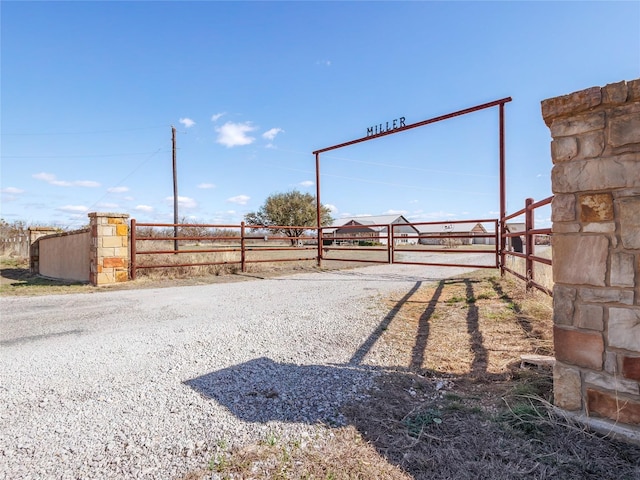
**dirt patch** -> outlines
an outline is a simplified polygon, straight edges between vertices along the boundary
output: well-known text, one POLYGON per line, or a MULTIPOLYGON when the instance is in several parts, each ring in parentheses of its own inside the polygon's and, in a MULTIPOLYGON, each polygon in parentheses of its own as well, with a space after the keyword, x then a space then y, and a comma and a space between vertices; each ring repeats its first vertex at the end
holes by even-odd
MULTIPOLYGON (((231 450, 221 449, 212 458, 208 468, 190 474, 189 479, 213 478, 298 479, 306 478, 473 479, 640 478, 640 447, 603 438, 556 414, 552 408, 552 376, 549 367, 521 367, 521 354, 553 355, 551 299, 540 293, 525 292, 523 285, 486 272, 478 272, 462 278, 447 279, 434 284, 419 283, 409 292, 400 292, 384 302, 389 312, 373 334, 369 350, 385 361, 385 372, 376 381, 367 401, 347 406, 343 412, 350 426, 341 428, 326 428, 327 436, 304 444, 276 441, 231 450)), ((368 363, 371 356, 363 354, 362 363, 368 363)))

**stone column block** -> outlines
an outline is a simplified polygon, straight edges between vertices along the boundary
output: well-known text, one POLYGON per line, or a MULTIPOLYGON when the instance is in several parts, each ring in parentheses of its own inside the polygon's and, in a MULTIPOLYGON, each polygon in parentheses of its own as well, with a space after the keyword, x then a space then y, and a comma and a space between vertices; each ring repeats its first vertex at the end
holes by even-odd
POLYGON ((553 291, 553 320, 555 325, 573 325, 574 306, 574 302, 576 298, 576 289, 556 284, 555 283, 553 291))
POLYGON ((554 404, 558 407, 571 411, 580 410, 582 406, 581 381, 580 372, 578 369, 569 367, 558 362, 555 362, 553 373, 554 393, 554 404))
POLYGON ((618 377, 609 375, 605 373, 587 371, 584 375, 584 379, 585 383, 607 390, 614 392, 629 393, 627 394, 637 395, 640 393, 640 389, 638 382, 622 379, 618 377))
POLYGON ((635 260, 634 255, 623 252, 615 252, 611 254, 610 286, 629 287, 633 287, 635 284, 635 260))
POLYGON ((556 326, 554 329, 554 337, 555 355, 557 360, 564 363, 594 370, 602 370, 603 366, 603 361, 604 343, 602 335, 598 333, 578 330, 572 330, 561 328, 556 326))
POLYGON ((547 99, 542 102, 542 115, 547 126, 551 126, 554 119, 560 117, 574 114, 592 109, 602 103, 602 92, 600 87, 594 87, 562 96, 547 99))
POLYGON ((571 194, 557 194, 552 200, 552 222, 572 222, 576 220, 576 203, 575 196, 571 194))
POLYGON ((610 119, 608 130, 608 143, 614 147, 619 147, 640 142, 640 114, 636 113, 631 113, 633 114, 625 115, 610 119))
POLYGON ((624 356, 622 359, 622 373, 625 378, 633 380, 640 382, 640 357, 632 356, 624 356))
POLYGON ((578 157, 587 159, 590 158, 594 158, 600 156, 604 150, 605 146, 605 139, 603 131, 598 131, 580 136, 579 141, 579 152, 578 157))
POLYGON ((599 222, 610 221, 614 219, 613 195, 609 192, 607 193, 598 193, 582 194, 578 196, 580 207, 580 218, 582 222, 599 222))
POLYGON ((606 289, 586 288, 581 288, 579 291, 579 296, 584 302, 595 303, 607 303, 614 304, 633 305, 633 291, 610 288, 606 289))
POLYGON ((629 308, 611 307, 609 310, 608 337, 609 345, 613 347, 634 351, 640 351, 640 308, 629 308))
POLYGON ((619 82, 606 85, 602 90, 602 103, 606 105, 616 105, 625 103, 627 99, 627 95, 628 89, 627 82, 623 81, 619 82))
POLYGON ((612 158, 601 158, 560 163, 555 165, 552 170, 552 192, 557 193, 570 193, 634 187, 640 186, 640 175, 638 175, 638 163, 640 156, 633 154, 616 156, 612 158))
POLYGON ((557 163, 570 160, 577 156, 578 152, 578 144, 575 137, 561 137, 551 142, 551 151, 553 163, 557 163))
POLYGON ((640 425, 640 402, 624 396, 604 392, 594 389, 587 389, 587 405, 589 414, 593 414, 607 418, 617 422, 635 425, 640 425))
POLYGON ((559 283, 604 286, 605 282, 609 243, 606 237, 598 235, 559 235, 552 238, 554 264, 553 269, 554 281, 559 283))
POLYGON ((603 307, 599 305, 591 305, 577 304, 575 310, 575 316, 574 325, 580 328, 598 331, 604 331, 604 320, 603 307))
MULTIPOLYGON (((621 238, 623 246, 628 249, 640 249, 640 196, 634 197, 620 198, 616 200, 620 225, 621 238)), ((640 183, 640 160, 637 164, 636 176, 638 176, 640 183)))

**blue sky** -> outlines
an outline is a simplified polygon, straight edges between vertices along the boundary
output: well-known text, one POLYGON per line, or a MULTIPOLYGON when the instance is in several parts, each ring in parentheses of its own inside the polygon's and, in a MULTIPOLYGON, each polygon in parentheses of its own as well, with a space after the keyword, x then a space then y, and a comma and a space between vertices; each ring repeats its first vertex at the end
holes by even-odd
MULTIPOLYGON (((640 2, 101 2, 1 2, 1 215, 5 220, 72 227, 86 225, 88 211, 126 212, 141 222, 172 222, 171 124, 176 126, 180 216, 201 223, 239 223, 247 212, 257 210, 269 194, 297 189, 315 194, 315 163, 312 151, 365 136, 367 127, 403 116, 408 124, 505 97, 514 98, 506 107, 507 211, 522 209, 525 197, 540 199, 550 195, 550 135, 540 115, 540 103, 543 99, 640 76, 640 2)), ((326 153, 321 156, 321 200, 332 207, 336 218, 352 215, 400 213, 415 221, 494 218, 498 210, 498 108, 494 108, 326 153)), ((548 224, 549 211, 542 211, 537 221, 548 224)))

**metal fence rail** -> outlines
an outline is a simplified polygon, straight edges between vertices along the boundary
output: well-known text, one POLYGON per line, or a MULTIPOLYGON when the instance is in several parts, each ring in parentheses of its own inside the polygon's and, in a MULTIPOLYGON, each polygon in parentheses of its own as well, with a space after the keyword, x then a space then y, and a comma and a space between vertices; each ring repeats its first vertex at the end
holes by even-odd
POLYGON ((243 222, 239 225, 204 224, 144 223, 139 223, 132 219, 130 233, 130 275, 132 280, 136 279, 137 271, 143 269, 226 265, 237 265, 245 273, 247 264, 256 263, 289 262, 293 261, 316 260, 316 257, 288 256, 281 258, 248 258, 247 253, 254 251, 266 252, 289 251, 298 252, 316 250, 317 236, 309 235, 286 236, 274 235, 274 233, 286 229, 309 231, 315 231, 316 227, 286 226, 248 226, 243 222), (179 261, 179 255, 190 254, 198 255, 207 253, 229 253, 236 254, 237 260, 179 261), (178 260, 174 262, 162 261, 155 263, 140 264, 138 257, 142 255, 177 255, 178 260), (178 234, 182 230, 188 231, 192 229, 216 229, 220 232, 237 231, 238 235, 200 235, 178 234), (175 229, 176 235, 138 235, 138 229, 143 227, 154 228, 175 229), (173 242, 174 247, 170 249, 163 248, 148 250, 140 250, 137 243, 142 241, 149 242, 173 242), (180 249, 180 242, 211 242, 211 248, 193 248, 193 246, 184 246, 180 249), (266 242, 281 241, 290 242, 292 246, 258 246, 249 242, 266 242), (255 234, 259 230, 261 234, 255 234))
POLYGON ((551 266, 553 260, 535 255, 536 236, 541 235, 551 236, 552 232, 551 228, 536 229, 535 224, 534 213, 536 209, 550 204, 554 196, 551 196, 537 202, 530 198, 526 199, 524 208, 503 218, 503 226, 507 221, 524 215, 525 227, 523 231, 508 232, 503 228, 502 230, 503 244, 507 243, 507 239, 518 237, 525 239, 524 243, 525 251, 521 252, 510 251, 507 249, 503 249, 502 257, 516 257, 525 259, 525 276, 506 266, 506 261, 501 261, 501 273, 507 272, 526 282, 527 289, 535 288, 551 296, 553 291, 536 281, 536 273, 535 264, 539 263, 551 266))

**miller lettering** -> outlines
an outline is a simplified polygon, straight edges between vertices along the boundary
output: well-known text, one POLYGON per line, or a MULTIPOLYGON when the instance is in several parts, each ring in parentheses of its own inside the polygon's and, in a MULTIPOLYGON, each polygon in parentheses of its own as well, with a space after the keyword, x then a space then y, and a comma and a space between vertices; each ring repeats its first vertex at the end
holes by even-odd
POLYGON ((399 118, 388 121, 383 124, 378 124, 367 128, 367 137, 372 136, 378 135, 384 133, 390 132, 394 130, 402 128, 406 126, 405 121, 405 117, 399 117, 399 118))

